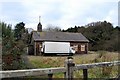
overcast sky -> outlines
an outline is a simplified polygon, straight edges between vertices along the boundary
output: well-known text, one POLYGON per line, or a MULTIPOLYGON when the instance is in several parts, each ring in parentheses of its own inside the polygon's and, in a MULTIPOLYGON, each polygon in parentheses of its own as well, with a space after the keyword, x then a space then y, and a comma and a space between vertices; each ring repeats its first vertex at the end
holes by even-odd
POLYGON ((0 0, 0 17, 1 21, 3 21, 9 24, 12 24, 13 26, 20 22, 24 22, 26 28, 32 28, 36 30, 38 22, 39 22, 39 16, 41 16, 41 22, 44 28, 50 24, 55 25, 53 26, 58 26, 62 29, 66 29, 69 27, 74 27, 75 25, 79 26, 83 26, 91 22, 102 21, 106 20, 106 21, 110 22, 115 26, 119 25, 118 24, 118 1, 120 0, 0 0))

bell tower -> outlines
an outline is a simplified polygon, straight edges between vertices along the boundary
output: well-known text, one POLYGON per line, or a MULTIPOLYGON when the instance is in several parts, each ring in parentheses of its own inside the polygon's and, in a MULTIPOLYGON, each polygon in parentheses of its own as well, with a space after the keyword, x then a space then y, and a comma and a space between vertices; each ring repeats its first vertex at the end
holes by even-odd
POLYGON ((42 25, 40 20, 41 16, 39 16, 39 22, 37 26, 37 31, 42 32, 42 25))

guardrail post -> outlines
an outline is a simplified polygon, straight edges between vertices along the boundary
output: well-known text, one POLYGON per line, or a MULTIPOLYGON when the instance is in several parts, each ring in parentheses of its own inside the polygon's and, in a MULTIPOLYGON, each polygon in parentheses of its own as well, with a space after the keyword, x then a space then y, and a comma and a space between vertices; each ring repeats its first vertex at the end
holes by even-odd
POLYGON ((73 80, 73 66, 75 66, 75 62, 74 64, 73 59, 72 57, 68 57, 67 61, 66 59, 65 62, 65 66, 67 70, 65 73, 65 78, 68 80, 73 80))
POLYGON ((84 80, 88 80, 88 73, 87 69, 83 69, 83 78, 84 80))
POLYGON ((48 80, 52 80, 53 74, 48 74, 48 80))

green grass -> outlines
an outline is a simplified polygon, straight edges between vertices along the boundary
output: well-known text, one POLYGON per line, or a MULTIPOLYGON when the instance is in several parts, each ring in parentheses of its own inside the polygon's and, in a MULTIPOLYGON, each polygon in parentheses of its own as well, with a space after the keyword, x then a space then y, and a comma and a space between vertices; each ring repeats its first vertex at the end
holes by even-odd
MULTIPOLYGON (((97 52, 89 52, 89 54, 75 55, 74 54, 73 59, 77 66, 78 63, 79 64, 93 63, 100 62, 110 61, 114 61, 118 60, 118 53, 114 52, 99 51, 97 52)), ((67 56, 59 56, 55 57, 57 56, 52 57, 36 56, 28 56, 28 58, 30 62, 34 67, 35 68, 43 68, 58 67, 62 67, 64 66, 64 62, 67 58, 67 56)), ((112 67, 96 68, 89 69, 88 72, 89 78, 101 78, 116 77, 118 73, 118 66, 112 66, 112 67)), ((79 71, 74 71, 74 77, 78 78, 82 78, 83 77, 82 70, 77 70, 79 71)), ((59 74, 54 74, 53 77, 56 78, 63 78, 64 76, 64 74, 62 73, 57 73, 59 74)))

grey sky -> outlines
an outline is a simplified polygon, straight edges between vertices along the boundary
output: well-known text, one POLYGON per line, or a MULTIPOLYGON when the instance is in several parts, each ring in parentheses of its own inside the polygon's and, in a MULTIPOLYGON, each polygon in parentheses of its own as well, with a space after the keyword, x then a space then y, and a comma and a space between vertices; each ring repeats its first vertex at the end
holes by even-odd
POLYGON ((118 0, 99 0, 101 1, 93 0, 8 0, 0 0, 0 17, 1 21, 3 21, 7 23, 12 24, 14 28, 14 25, 22 21, 25 23, 27 28, 30 27, 34 29, 36 29, 37 23, 38 25, 39 17, 40 15, 41 17, 41 22, 43 26, 43 28, 47 28, 45 27, 50 24, 57 26, 58 26, 63 29, 67 29, 69 27, 74 27, 75 25, 79 26, 83 26, 91 22, 102 21, 106 20, 106 21, 110 22, 115 26, 119 25, 118 24, 118 0))

